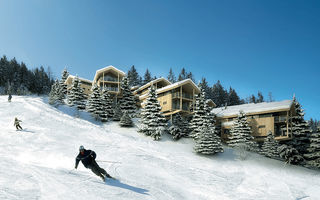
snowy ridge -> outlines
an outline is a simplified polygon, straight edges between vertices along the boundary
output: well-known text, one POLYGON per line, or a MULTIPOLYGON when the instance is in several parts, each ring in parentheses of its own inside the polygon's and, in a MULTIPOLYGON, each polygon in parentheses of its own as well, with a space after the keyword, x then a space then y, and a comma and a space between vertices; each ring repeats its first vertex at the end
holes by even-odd
POLYGON ((291 100, 283 100, 285 101, 273 102, 269 102, 255 103, 245 104, 233 106, 227 106, 227 108, 223 107, 216 108, 211 111, 211 112, 215 114, 219 117, 223 117, 234 116, 238 115, 241 110, 245 112, 247 114, 251 114, 259 112, 263 112, 281 110, 288 110, 291 108, 293 101, 291 100))
POLYGON ((178 200, 200 200, 217 199, 221 200, 256 199, 280 200, 302 199, 310 200, 319 198, 320 179, 319 172, 300 167, 286 165, 282 162, 266 158, 252 153, 247 160, 241 161, 234 156, 232 150, 225 148, 225 152, 214 156, 198 156, 193 151, 193 139, 184 138, 176 142, 172 141, 171 137, 163 136, 161 141, 154 141, 137 132, 137 128, 120 128, 118 123, 108 122, 104 124, 97 122, 86 112, 78 112, 72 108, 65 106, 57 108, 48 105, 47 98, 39 97, 25 97, 13 96, 11 104, 7 100, 7 96, 0 96, 0 178, 0 200, 20 199, 33 200, 77 199, 82 200, 95 199, 100 200, 104 199, 155 200, 161 199, 178 200), (98 164, 120 180, 104 183, 89 170, 84 168, 81 163, 77 170, 73 170, 76 155, 80 144, 96 152, 98 164), (13 123, 14 117, 18 117, 22 121, 21 125, 25 130, 16 132, 13 123), (111 161, 115 163, 101 161, 111 161))

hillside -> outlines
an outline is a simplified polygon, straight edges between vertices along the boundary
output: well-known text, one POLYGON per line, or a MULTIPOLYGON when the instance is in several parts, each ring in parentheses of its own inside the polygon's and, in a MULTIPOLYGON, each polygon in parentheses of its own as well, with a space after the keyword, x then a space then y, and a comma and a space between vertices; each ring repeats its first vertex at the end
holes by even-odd
POLYGON ((193 151, 193 143, 191 139, 183 139, 177 142, 172 141, 169 137, 165 136, 159 141, 154 141, 150 138, 137 133, 137 128, 121 128, 114 121, 103 124, 94 121, 87 113, 79 112, 80 118, 75 117, 76 111, 66 106, 55 108, 49 105, 46 97, 22 97, 14 96, 10 104, 7 100, 7 96, 0 96, 0 199, 64 199, 68 200, 73 199, 131 199, 182 199, 198 200, 211 199, 291 199, 319 199, 320 193, 320 172, 295 166, 287 166, 282 162, 269 159, 252 153, 246 161, 237 160, 231 149, 225 149, 224 153, 209 157, 196 155, 193 151), (117 177, 120 181, 108 181, 104 183, 89 170, 84 168, 81 163, 77 170, 73 170, 75 158, 81 144, 97 153, 98 163, 112 175, 117 177), (22 120, 21 126, 27 130, 24 131, 16 131, 13 125, 14 116, 22 120))

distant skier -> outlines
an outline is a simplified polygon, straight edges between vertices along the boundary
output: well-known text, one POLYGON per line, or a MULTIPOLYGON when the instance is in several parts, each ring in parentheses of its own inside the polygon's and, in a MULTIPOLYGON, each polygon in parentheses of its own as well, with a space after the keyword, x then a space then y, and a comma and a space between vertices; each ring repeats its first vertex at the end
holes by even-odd
POLYGON ((10 93, 8 97, 8 102, 11 102, 12 96, 10 93))
POLYGON ((75 167, 76 170, 81 159, 82 164, 87 168, 91 169, 92 172, 98 176, 102 178, 103 181, 105 181, 105 177, 115 179, 109 175, 104 169, 99 167, 95 160, 96 156, 96 154, 95 152, 91 150, 86 150, 82 145, 79 147, 79 151, 80 151, 76 158, 75 167))
POLYGON ((17 130, 22 130, 22 127, 20 126, 20 122, 22 122, 20 119, 19 121, 17 117, 15 117, 14 123, 14 127, 15 125, 17 130))

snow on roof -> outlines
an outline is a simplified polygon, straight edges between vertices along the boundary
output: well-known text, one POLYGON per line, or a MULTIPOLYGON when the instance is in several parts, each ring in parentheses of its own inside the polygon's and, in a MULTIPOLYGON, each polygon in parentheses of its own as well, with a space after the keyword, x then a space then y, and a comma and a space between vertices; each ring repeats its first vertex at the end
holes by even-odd
POLYGON ((154 80, 151 81, 135 90, 135 92, 141 91, 142 90, 148 87, 149 86, 161 81, 165 81, 167 83, 171 85, 172 83, 166 79, 162 77, 161 77, 159 78, 158 78, 154 80))
MULTIPOLYGON (((90 81, 90 80, 79 77, 78 77, 80 81, 82 81, 92 83, 92 81, 90 81)), ((71 75, 69 75, 67 79, 66 78, 66 81, 69 77, 73 79, 77 76, 71 75)))
MULTIPOLYGON (((199 93, 200 91, 200 90, 196 84, 190 79, 187 79, 180 81, 170 85, 164 87, 156 90, 156 92, 157 94, 162 92, 165 91, 170 90, 168 89, 173 89, 179 86, 183 85, 187 83, 191 83, 198 91, 199 93)), ((143 95, 138 98, 142 99, 149 95, 149 93, 147 93, 143 95)))
POLYGON ((233 106, 228 106, 227 108, 223 107, 215 108, 210 111, 215 114, 219 117, 227 117, 231 116, 238 115, 241 110, 247 114, 251 114, 263 112, 269 112, 279 110, 288 110, 290 109, 293 102, 292 100, 283 100, 285 101, 272 102, 252 103, 233 106))
POLYGON ((118 69, 111 65, 105 67, 104 68, 97 70, 95 76, 94 75, 94 80, 96 80, 97 75, 102 72, 104 71, 113 70, 118 72, 122 75, 125 76, 126 75, 125 72, 122 71, 118 69))

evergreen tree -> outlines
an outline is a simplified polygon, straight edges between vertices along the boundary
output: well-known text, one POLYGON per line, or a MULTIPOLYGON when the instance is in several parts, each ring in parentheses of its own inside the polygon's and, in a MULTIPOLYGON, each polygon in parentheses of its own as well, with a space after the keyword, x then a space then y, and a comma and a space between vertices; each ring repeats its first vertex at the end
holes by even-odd
POLYGON ((194 76, 193 76, 192 72, 188 72, 190 73, 187 73, 186 79, 191 79, 194 83, 195 81, 194 76))
POLYGON ((108 88, 104 88, 101 95, 101 104, 103 109, 101 110, 103 111, 101 115, 101 121, 105 122, 108 121, 108 118, 112 118, 114 114, 113 108, 114 102, 113 104, 113 100, 107 89, 108 88))
POLYGON ((95 85, 92 88, 92 93, 90 95, 88 102, 86 106, 86 110, 92 114, 95 118, 97 121, 102 115, 104 118, 103 111, 103 107, 101 101, 101 92, 97 84, 93 84, 95 85))
POLYGON ((227 104, 228 106, 239 105, 241 104, 241 102, 240 98, 236 92, 231 86, 229 89, 228 95, 228 99, 227 104))
POLYGON ((129 111, 125 111, 120 120, 120 126, 125 127, 133 127, 133 123, 131 118, 128 112, 129 111))
POLYGON ((252 94, 249 98, 249 103, 257 103, 257 100, 255 96, 253 95, 252 94))
POLYGON ((136 70, 134 65, 133 65, 128 72, 128 81, 129 87, 138 86, 142 85, 141 84, 141 78, 136 70))
POLYGON ((168 75, 167 78, 171 83, 175 83, 176 82, 176 78, 174 72, 173 73, 172 69, 171 67, 168 75))
POLYGON ((58 85, 58 80, 56 80, 56 82, 51 86, 51 90, 49 94, 49 104, 53 105, 54 104, 57 102, 57 97, 58 99, 57 94, 57 89, 59 89, 57 83, 58 85))
POLYGON ((139 128, 139 132, 141 132, 148 136, 152 136, 154 140, 159 140, 161 136, 161 135, 164 130, 166 126, 166 120, 160 111, 161 111, 161 107, 157 99, 157 97, 154 86, 149 89, 149 95, 145 103, 145 105, 141 112, 141 117, 140 121, 141 125, 139 128))
POLYGON ((199 134, 197 139, 195 139, 195 144, 194 148, 195 152, 203 154, 213 154, 223 152, 223 148, 221 140, 222 139, 218 136, 217 135, 216 131, 215 126, 212 126, 208 119, 206 119, 198 134, 199 134))
POLYGON ((61 95, 62 99, 66 99, 65 98, 67 94, 67 84, 65 82, 69 75, 69 73, 65 68, 64 71, 62 73, 61 79, 59 83, 60 85, 60 92, 64 95, 61 95))
POLYGON ((191 131, 191 137, 194 137, 192 138, 197 139, 202 127, 205 120, 207 116, 206 117, 205 102, 205 93, 202 88, 201 89, 200 93, 196 96, 196 100, 195 105, 194 114, 190 124, 191 131))
POLYGON ((72 86, 68 95, 68 101, 69 105, 78 107, 76 108, 80 110, 86 109, 85 108, 86 102, 86 98, 84 94, 83 90, 80 86, 80 84, 81 84, 79 79, 77 75, 73 80, 72 85, 72 86))
POLYGON ((202 88, 205 93, 205 99, 212 99, 212 91, 210 87, 208 85, 208 81, 207 83, 206 78, 202 78, 200 83, 199 86, 200 87, 202 88))
POLYGON ((295 116, 291 117, 292 123, 292 131, 293 139, 288 143, 294 148, 298 151, 300 155, 307 153, 307 148, 309 148, 310 142, 309 137, 312 131, 310 128, 308 124, 304 119, 304 113, 299 102, 294 99, 293 103, 294 103, 296 114, 295 116))
POLYGON ((293 164, 297 164, 303 162, 304 160, 303 158, 296 149, 289 145, 283 144, 278 149, 278 150, 280 157, 286 161, 286 163, 293 164))
POLYGON ((172 135, 174 140, 177 140, 184 136, 188 134, 189 131, 188 124, 181 116, 178 112, 173 118, 172 122, 172 126, 168 130, 171 135, 172 135))
POLYGON ((264 102, 264 98, 262 93, 259 91, 258 92, 258 96, 257 103, 259 103, 264 102))
POLYGON ((306 160, 308 166, 314 167, 316 168, 320 168, 320 132, 317 133, 315 132, 311 134, 309 138, 310 140, 310 144, 308 148, 306 149, 307 153, 306 152, 303 156, 306 160))
POLYGON ((149 83, 151 81, 152 81, 151 73, 150 73, 148 69, 147 69, 144 75, 143 84, 143 85, 149 83))
POLYGON ((182 69, 178 77, 178 81, 181 81, 187 79, 187 73, 185 69, 186 68, 182 68, 182 69))
POLYGON ((273 135, 271 131, 269 131, 267 135, 267 137, 264 142, 262 146, 262 154, 266 156, 267 157, 274 158, 278 158, 279 156, 278 147, 279 149, 279 143, 275 140, 273 135))
POLYGON ((126 77, 124 77, 121 84, 122 94, 123 97, 122 98, 120 101, 120 108, 122 112, 127 111, 128 111, 128 113, 131 117, 136 111, 136 103, 135 98, 131 91, 129 87, 128 80, 128 78, 126 77))
POLYGON ((228 96, 227 91, 224 89, 219 80, 218 80, 216 84, 213 85, 212 90, 212 97, 213 103, 214 101, 217 106, 217 107, 221 107, 226 105, 227 100, 228 96))
POLYGON ((113 121, 120 121, 123 114, 118 103, 117 103, 115 107, 113 117, 112 116, 113 121))
POLYGON ((254 150, 254 152, 256 147, 257 149, 257 144, 253 141, 254 137, 252 136, 252 132, 248 122, 247 119, 246 114, 242 111, 240 111, 230 131, 230 135, 228 138, 227 144, 232 147, 240 147, 245 149, 246 150, 254 150))

